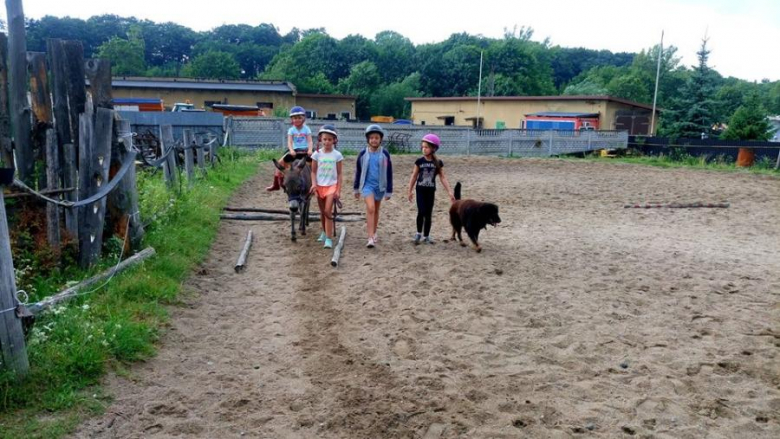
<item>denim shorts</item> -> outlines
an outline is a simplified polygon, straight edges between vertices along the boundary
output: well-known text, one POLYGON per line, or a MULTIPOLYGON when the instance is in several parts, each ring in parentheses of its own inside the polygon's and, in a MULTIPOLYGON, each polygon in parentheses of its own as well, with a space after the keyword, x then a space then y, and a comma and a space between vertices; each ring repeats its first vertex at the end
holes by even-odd
POLYGON ((364 186, 362 190, 362 196, 363 198, 367 198, 368 196, 373 195, 374 199, 377 200, 381 200, 385 197, 385 193, 376 188, 369 186, 364 186))

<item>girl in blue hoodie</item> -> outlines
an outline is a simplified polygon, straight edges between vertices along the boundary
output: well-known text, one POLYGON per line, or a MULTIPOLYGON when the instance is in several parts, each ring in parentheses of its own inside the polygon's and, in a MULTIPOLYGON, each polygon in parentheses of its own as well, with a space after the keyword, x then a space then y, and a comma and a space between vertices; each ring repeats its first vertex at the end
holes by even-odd
POLYGON ((393 189, 391 154, 380 146, 384 136, 384 130, 378 125, 369 125, 365 131, 368 146, 361 151, 357 158, 356 170, 353 189, 356 199, 363 197, 366 205, 366 227, 368 238, 366 247, 371 248, 376 246, 380 208, 382 200, 390 200, 393 189))

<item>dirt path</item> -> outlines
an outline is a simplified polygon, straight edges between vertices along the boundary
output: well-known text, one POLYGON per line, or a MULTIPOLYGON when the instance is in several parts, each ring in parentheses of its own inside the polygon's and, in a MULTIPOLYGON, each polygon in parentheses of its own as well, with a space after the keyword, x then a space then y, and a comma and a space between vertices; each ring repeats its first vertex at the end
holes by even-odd
MULTIPOLYGON (((307 238, 290 243, 288 224, 224 222, 207 261, 186 285, 193 293, 184 306, 174 308, 170 331, 163 338, 158 357, 132 368, 130 378, 110 377, 107 386, 116 399, 105 415, 84 424, 75 437, 441 438, 592 437, 780 437, 780 181, 768 177, 687 170, 671 170, 610 163, 478 158, 444 158, 451 182, 462 180, 464 196, 496 202, 501 206, 502 226, 484 232, 482 255, 443 241, 449 235, 442 192, 434 214, 435 245, 412 246, 416 209, 398 195, 383 207, 379 247, 366 250, 362 224, 349 222, 346 248, 339 269, 329 267, 330 254, 314 241, 320 227, 314 224, 307 238), (732 202, 729 209, 623 209, 631 201, 724 201, 732 202), (249 226, 257 236, 245 273, 235 274, 231 269, 249 226)), ((281 208, 284 197, 263 192, 270 168, 241 188, 231 205, 281 208)), ((404 191, 413 158, 395 158, 397 195, 404 191)), ((355 211, 361 206, 349 197, 344 208, 355 211)), ((352 173, 355 160, 350 158, 344 168, 352 173)))

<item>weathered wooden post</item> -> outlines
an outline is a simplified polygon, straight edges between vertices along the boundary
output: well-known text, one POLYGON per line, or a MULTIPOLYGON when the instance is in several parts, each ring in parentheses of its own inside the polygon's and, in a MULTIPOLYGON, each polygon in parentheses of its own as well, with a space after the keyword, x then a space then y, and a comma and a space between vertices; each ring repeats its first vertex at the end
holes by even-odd
MULTIPOLYGON (((55 130, 51 128, 46 131, 46 140, 45 144, 46 152, 46 186, 48 190, 55 190, 59 189, 59 155, 55 130)), ((46 206, 47 212, 47 237, 49 245, 55 254, 59 254, 61 247, 60 216, 60 208, 56 205, 48 202, 46 206)), ((58 198, 58 196, 53 197, 58 198)))
MULTIPOLYGON (((108 196, 108 215, 110 223, 115 231, 121 239, 127 234, 131 248, 139 248, 143 237, 143 228, 140 221, 136 180, 135 165, 132 165, 117 186, 108 196)), ((132 144, 132 134, 130 121, 117 118, 115 121, 116 141, 112 144, 111 161, 109 176, 112 180, 129 154, 135 155, 132 144)))
POLYGON ((34 154, 31 141, 31 128, 30 109, 27 99, 27 53, 26 38, 22 0, 6 0, 6 4, 9 35, 9 97, 12 133, 15 145, 16 162, 19 178, 28 185, 34 187, 34 154))
POLYGON ((94 109, 101 108, 113 108, 112 103, 112 92, 111 86, 112 82, 111 73, 111 65, 109 60, 105 59, 88 59, 85 63, 85 73, 90 85, 90 90, 92 97, 92 101, 94 109))
POLYGON ((189 185, 191 186, 194 180, 194 155, 193 151, 194 141, 193 131, 190 129, 184 129, 183 132, 184 154, 185 162, 185 169, 189 185))
MULTIPOLYGON (((76 187, 78 183, 78 169, 79 161, 78 152, 81 145, 79 138, 79 115, 86 111, 87 91, 84 82, 84 49, 80 41, 62 41, 62 71, 65 88, 65 100, 68 104, 67 128, 70 129, 70 142, 62 142, 62 182, 64 187, 76 187)), ((73 239, 78 239, 79 233, 79 209, 65 209, 65 227, 73 239)), ((79 192, 74 192, 65 193, 65 199, 69 201, 78 201, 79 192)), ((65 125, 61 128, 58 121, 57 127, 65 130, 65 125)), ((55 117, 60 117, 56 111, 55 105, 55 117)), ((63 121, 67 118, 63 117, 63 121)))
POLYGON ((5 168, 0 170, 0 231, 0 363, 0 369, 13 371, 17 377, 24 377, 29 370, 29 366, 21 321, 17 316, 15 310, 17 306, 15 276, 11 251, 9 231, 6 216, 2 186, 10 183, 13 176, 13 169, 5 168))
MULTIPOLYGON (((85 189, 80 199, 84 199, 99 192, 108 181, 108 174, 111 156, 111 146, 114 112, 106 108, 97 108, 94 125, 89 143, 89 151, 79 151, 84 156, 80 158, 80 189, 85 189)), ((92 265, 99 257, 102 246, 102 238, 106 207, 106 197, 81 208, 82 214, 80 219, 79 242, 79 263, 84 267, 92 265)), ((91 120, 90 115, 85 113, 80 120, 85 126, 90 124, 91 120)), ((86 127, 80 135, 85 135, 86 127)))
POLYGON ((8 67, 7 63, 8 45, 7 37, 4 33, 0 33, 0 161, 8 167, 14 167, 13 149, 12 148, 8 93, 8 67))
POLYGON ((177 177, 177 170, 175 162, 175 143, 173 135, 173 130, 171 125, 160 125, 160 138, 163 146, 162 150, 163 154, 167 156, 167 159, 163 165, 164 173, 166 181, 170 189, 171 188, 176 187, 177 177))
MULTIPOLYGON (((40 151, 45 160, 46 173, 42 177, 40 186, 52 190, 59 189, 59 173, 60 165, 56 137, 52 127, 54 122, 52 110, 45 54, 37 52, 28 52, 28 70, 30 74, 30 86, 33 121, 33 127, 32 137, 34 150, 40 151)), ((58 206, 49 203, 46 207, 47 215, 47 236, 49 245, 56 254, 60 251, 60 210, 58 206)))
POLYGON ((201 172, 205 175, 206 170, 205 147, 203 140, 202 142, 202 137, 198 136, 201 138, 196 138, 197 150, 196 149, 197 154, 198 166, 201 172))

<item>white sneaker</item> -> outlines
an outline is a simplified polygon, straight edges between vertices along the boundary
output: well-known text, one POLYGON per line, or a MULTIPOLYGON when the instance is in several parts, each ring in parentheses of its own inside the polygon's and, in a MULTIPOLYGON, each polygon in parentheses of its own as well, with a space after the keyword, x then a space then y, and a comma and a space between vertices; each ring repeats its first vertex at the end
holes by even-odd
POLYGON ((422 234, 418 232, 419 233, 415 233, 413 241, 415 245, 418 245, 420 242, 422 238, 422 234))
POLYGON ((370 238, 369 237, 366 246, 368 248, 374 248, 375 246, 375 241, 373 237, 370 238))

